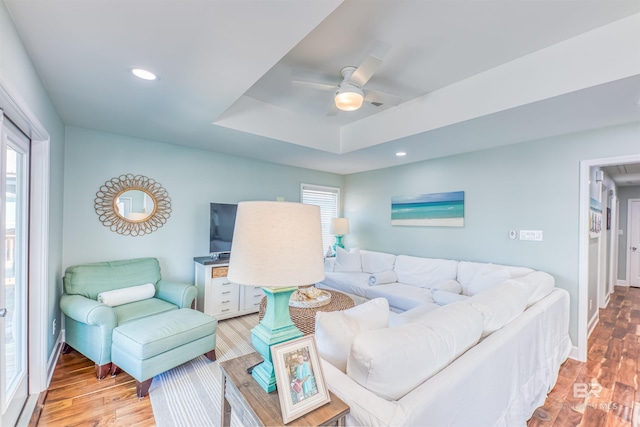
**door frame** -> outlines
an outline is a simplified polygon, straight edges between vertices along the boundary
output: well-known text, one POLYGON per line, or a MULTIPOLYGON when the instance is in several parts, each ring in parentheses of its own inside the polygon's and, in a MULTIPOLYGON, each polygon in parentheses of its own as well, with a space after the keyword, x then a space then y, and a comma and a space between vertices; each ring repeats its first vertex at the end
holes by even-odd
POLYGON ((50 135, 11 82, 0 69, 0 98, 4 111, 22 130, 27 131, 31 138, 31 184, 30 188, 29 287, 29 327, 28 350, 29 394, 33 395, 46 390, 53 371, 48 353, 48 335, 49 299, 50 289, 48 256, 49 252, 49 205, 50 183, 50 135))
POLYGON ((636 163, 640 162, 640 154, 632 155, 585 160, 580 161, 579 174, 579 228, 578 232, 579 240, 578 254, 579 252, 578 271, 578 302, 577 306, 578 328, 578 341, 573 350, 571 356, 580 361, 586 361, 588 349, 588 315, 589 255, 589 219, 590 177, 589 173, 591 167, 599 167, 610 166, 628 163, 636 163))
POLYGON ((626 255, 626 277, 627 285, 631 286, 631 248, 632 242, 631 244, 632 235, 631 237, 632 211, 632 202, 636 202, 640 203, 640 198, 627 199, 627 224, 626 255))

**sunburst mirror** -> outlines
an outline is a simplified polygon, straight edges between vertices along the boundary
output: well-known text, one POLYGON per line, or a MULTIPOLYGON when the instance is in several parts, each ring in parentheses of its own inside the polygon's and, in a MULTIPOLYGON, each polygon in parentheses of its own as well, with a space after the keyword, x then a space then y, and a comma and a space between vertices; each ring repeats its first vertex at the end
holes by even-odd
POLYGON ((106 181, 96 194, 94 205, 95 210, 104 226, 108 227, 113 231, 123 235, 140 236, 154 232, 166 223, 171 213, 171 200, 165 188, 159 183, 145 176, 140 175, 124 174, 106 181))

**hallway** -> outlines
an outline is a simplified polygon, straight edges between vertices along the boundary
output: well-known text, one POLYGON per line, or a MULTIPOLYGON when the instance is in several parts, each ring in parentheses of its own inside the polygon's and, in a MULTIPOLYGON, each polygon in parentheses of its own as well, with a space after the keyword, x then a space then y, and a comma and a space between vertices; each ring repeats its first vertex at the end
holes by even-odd
POLYGON ((549 426, 561 427, 570 426, 640 426, 640 393, 638 393, 638 371, 640 352, 640 288, 616 287, 607 308, 600 310, 599 321, 588 341, 588 358, 586 364, 569 359, 562 365, 556 385, 549 394, 544 405, 537 409, 528 423, 528 427, 549 426))

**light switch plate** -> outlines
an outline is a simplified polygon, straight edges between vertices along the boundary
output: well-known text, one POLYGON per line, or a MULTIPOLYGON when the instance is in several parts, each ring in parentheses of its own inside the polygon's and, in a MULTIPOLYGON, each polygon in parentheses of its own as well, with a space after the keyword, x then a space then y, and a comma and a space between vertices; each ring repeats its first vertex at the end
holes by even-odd
POLYGON ((543 241, 543 231, 539 230, 520 230, 520 240, 537 241, 543 241))

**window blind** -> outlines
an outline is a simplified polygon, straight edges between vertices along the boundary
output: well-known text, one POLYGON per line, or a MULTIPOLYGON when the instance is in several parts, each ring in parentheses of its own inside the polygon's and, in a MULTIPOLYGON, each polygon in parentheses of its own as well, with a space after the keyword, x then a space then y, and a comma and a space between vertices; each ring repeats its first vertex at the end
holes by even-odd
POLYGON ((322 228, 323 248, 325 254, 329 247, 333 245, 334 241, 334 236, 329 233, 330 227, 331 219, 338 217, 339 208, 340 192, 339 188, 319 186, 316 185, 302 184, 301 189, 301 199, 302 203, 316 205, 320 207, 322 228))

